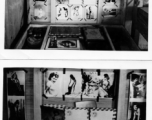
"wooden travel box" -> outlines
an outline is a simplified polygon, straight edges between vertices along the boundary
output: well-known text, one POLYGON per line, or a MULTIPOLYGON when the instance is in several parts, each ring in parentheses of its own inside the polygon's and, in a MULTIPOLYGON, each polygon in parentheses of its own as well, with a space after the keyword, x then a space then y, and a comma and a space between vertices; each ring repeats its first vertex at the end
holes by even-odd
POLYGON ((53 50, 105 50, 110 51, 114 50, 121 51, 136 51, 140 50, 138 46, 130 36, 130 35, 123 25, 124 21, 125 9, 125 0, 113 0, 109 1, 105 0, 76 0, 78 1, 72 0, 29 0, 30 9, 28 15, 28 21, 29 25, 23 35, 18 41, 15 47, 17 49, 30 49, 53 50))

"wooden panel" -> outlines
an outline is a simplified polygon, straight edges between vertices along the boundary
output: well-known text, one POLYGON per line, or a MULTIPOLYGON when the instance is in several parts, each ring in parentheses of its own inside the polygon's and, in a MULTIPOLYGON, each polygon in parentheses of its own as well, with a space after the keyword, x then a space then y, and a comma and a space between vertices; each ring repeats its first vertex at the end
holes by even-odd
POLYGON ((131 71, 127 70, 121 70, 120 72, 119 85, 118 100, 117 115, 117 120, 127 120, 127 113, 128 103, 127 105, 128 101, 128 96, 125 96, 129 94, 128 93, 127 87, 129 84, 128 85, 129 81, 127 78, 127 74, 131 71))
POLYGON ((140 33, 144 36, 147 41, 148 39, 148 8, 147 7, 145 8, 138 8, 137 13, 137 25, 136 26, 140 33))
POLYGON ((3 71, 3 76, 4 74, 3 81, 3 120, 8 120, 8 106, 7 102, 8 104, 7 99, 7 69, 4 68, 3 71))
MULTIPOLYGON (((134 16, 132 14, 133 14, 132 11, 133 11, 134 0, 127 0, 127 2, 126 2, 126 12, 125 13, 126 13, 125 17, 123 18, 123 23, 124 23, 125 27, 127 30, 131 34, 131 28, 132 28, 132 17, 134 16)), ((122 17, 123 17, 123 16, 122 17)))
MULTIPOLYGON (((46 99, 47 98, 42 98, 43 100, 43 104, 57 104, 64 105, 68 107, 75 107, 75 102, 79 102, 82 100, 79 98, 67 98, 64 100, 61 98, 52 98, 53 97, 46 99)), ((110 99, 106 98, 100 98, 98 102, 97 103, 97 107, 108 108, 112 108, 112 101, 113 103, 112 99, 108 98, 110 99)), ((81 101, 96 101, 96 99, 90 98, 85 98, 81 101)))
POLYGON ((26 73, 26 77, 25 88, 26 86, 25 97, 26 101, 25 101, 26 115, 26 119, 29 120, 33 120, 34 118, 34 108, 33 110, 34 106, 33 103, 34 105, 34 100, 33 96, 34 98, 33 85, 33 69, 25 69, 29 72, 26 73))
POLYGON ((16 37, 19 32, 19 31, 23 25, 24 24, 26 23, 26 19, 24 18, 28 18, 26 16, 27 9, 26 6, 27 8, 26 4, 26 0, 6 0, 5 5, 5 47, 6 49, 10 48, 11 45, 13 41, 16 37))
POLYGON ((42 104, 42 88, 41 90, 42 84, 42 75, 40 69, 34 69, 34 120, 41 120, 41 111, 40 107, 42 104))

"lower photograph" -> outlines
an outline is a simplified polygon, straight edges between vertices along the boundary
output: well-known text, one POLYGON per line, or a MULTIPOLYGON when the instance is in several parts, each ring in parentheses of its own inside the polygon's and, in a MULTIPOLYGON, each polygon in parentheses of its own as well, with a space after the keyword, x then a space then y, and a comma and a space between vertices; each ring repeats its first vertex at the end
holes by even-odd
POLYGON ((146 97, 147 69, 98 69, 68 68, 19 68, 7 68, 3 68, 3 120, 146 120, 146 97))

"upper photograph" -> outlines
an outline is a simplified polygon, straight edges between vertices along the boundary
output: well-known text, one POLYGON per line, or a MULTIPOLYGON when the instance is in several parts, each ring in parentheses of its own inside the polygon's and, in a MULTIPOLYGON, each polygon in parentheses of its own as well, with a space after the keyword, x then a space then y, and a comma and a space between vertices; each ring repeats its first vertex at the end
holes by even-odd
POLYGON ((68 50, 103 51, 149 51, 148 32, 148 12, 149 0, 5 0, 5 28, 4 49, 34 50, 68 50))

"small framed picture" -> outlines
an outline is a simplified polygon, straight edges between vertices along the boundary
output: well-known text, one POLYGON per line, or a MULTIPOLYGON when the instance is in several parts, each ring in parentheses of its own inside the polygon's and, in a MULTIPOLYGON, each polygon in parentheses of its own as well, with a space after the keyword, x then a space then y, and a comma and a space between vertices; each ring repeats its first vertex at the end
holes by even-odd
POLYGON ((8 120, 25 120, 25 97, 23 96, 8 96, 8 114, 9 112, 8 116, 8 120))
POLYGON ((56 8, 56 19, 59 20, 67 20, 69 17, 69 7, 66 5, 57 5, 56 8))
POLYGON ((98 96, 98 82, 99 78, 98 80, 98 75, 96 71, 97 70, 90 70, 92 71, 88 70, 83 70, 82 75, 82 81, 83 79, 82 86, 82 92, 83 98, 97 98, 98 96))
POLYGON ((7 75, 7 80, 8 84, 7 88, 8 86, 7 90, 8 88, 8 96, 24 96, 25 94, 25 72, 23 71, 10 71, 7 75))
POLYGON ((93 21, 97 22, 97 6, 93 5, 87 5, 85 8, 85 17, 86 21, 88 21, 95 22, 93 21))
POLYGON ((145 103, 139 102, 131 102, 129 103, 128 112, 128 120, 146 120, 146 103, 144 102, 145 103))
POLYGON ((117 16, 117 14, 118 6, 113 2, 106 2, 103 6, 102 10, 103 8, 103 12, 102 16, 107 17, 113 17, 117 16))
POLYGON ((114 73, 112 72, 101 72, 100 74, 96 71, 88 72, 90 71, 83 71, 82 76, 83 80, 82 85, 82 89, 83 97, 86 98, 95 98, 99 97, 104 98, 111 98, 113 97, 114 85, 113 87, 114 77, 114 73))
POLYGON ((75 50, 79 50, 80 48, 80 43, 78 39, 76 38, 57 38, 57 40, 52 40, 51 36, 50 38, 49 36, 48 41, 46 47, 47 50, 51 49, 49 50, 53 49, 64 50, 70 50, 68 49, 75 50))
POLYGON ((46 6, 43 4, 35 4, 33 12, 33 19, 38 20, 43 20, 47 19, 46 10, 46 6))
POLYGON ((45 72, 44 85, 44 95, 47 97, 62 97, 62 88, 63 74, 63 69, 49 69, 49 70, 45 72))
POLYGON ((130 82, 130 102, 142 102, 146 101, 146 81, 147 83, 146 79, 146 75, 142 73, 133 73, 132 75, 131 73, 130 82))
POLYGON ((68 39, 66 40, 62 39, 64 40, 60 39, 62 40, 58 40, 57 43, 57 48, 77 48, 77 40, 76 39, 74 40, 75 39, 71 40, 73 39, 69 40, 68 39))
POLYGON ((64 94, 67 98, 68 97, 80 98, 81 94, 81 82, 82 84, 81 70, 79 69, 66 69, 64 76, 64 82, 63 86, 64 84, 64 88, 63 92, 64 90, 64 94))
POLYGON ((83 10, 82 6, 78 5, 73 5, 71 8, 71 19, 73 20, 77 20, 81 21, 83 18, 83 10))
MULTIPOLYGON (((101 85, 100 87, 103 87, 101 88, 107 92, 107 96, 104 97, 112 98, 114 94, 114 72, 101 72, 100 74, 100 78, 102 78, 101 82, 100 86, 101 85)), ((101 96, 103 95, 98 95, 101 96)))

